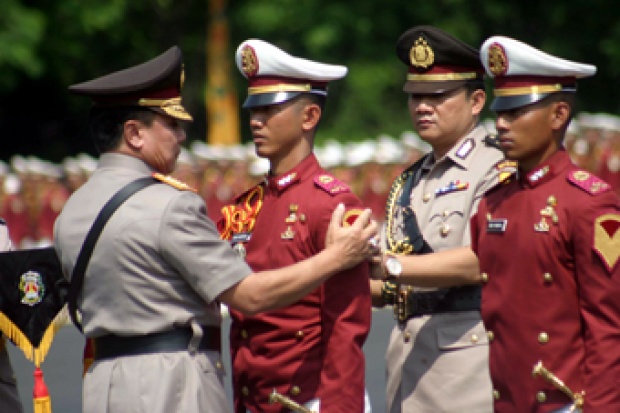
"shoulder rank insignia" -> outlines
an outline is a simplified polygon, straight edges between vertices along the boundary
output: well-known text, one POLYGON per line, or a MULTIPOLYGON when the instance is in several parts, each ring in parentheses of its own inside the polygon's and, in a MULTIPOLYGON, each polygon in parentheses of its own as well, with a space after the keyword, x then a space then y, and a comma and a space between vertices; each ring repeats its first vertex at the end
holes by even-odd
POLYGON ((473 139, 469 138, 464 141, 457 150, 455 155, 461 159, 466 159, 467 157, 475 147, 475 143, 473 139))
POLYGON ((606 191, 612 188, 611 186, 599 178, 593 175, 588 172, 581 170, 570 172, 567 178, 569 182, 580 188, 591 195, 595 195, 606 191))
POLYGON ((156 179, 173 187, 179 190, 197 192, 197 190, 191 187, 185 183, 174 178, 170 176, 159 173, 153 173, 152 176, 156 179))
POLYGON ((500 183, 505 183, 509 182, 509 178, 516 173, 517 169, 517 161, 511 160, 503 160, 496 164, 495 168, 499 172, 498 179, 500 183))
POLYGON ((344 227, 347 227, 352 226, 363 211, 364 210, 358 209, 351 209, 347 211, 346 212, 343 218, 343 222, 342 223, 344 227))
POLYGON ((605 214, 595 219, 594 240, 594 248, 604 263, 608 271, 612 272, 620 257, 620 215, 616 214, 605 214))
POLYGON ((315 177, 314 180, 315 185, 324 190, 331 195, 335 195, 341 193, 350 192, 349 186, 328 174, 320 174, 315 177))

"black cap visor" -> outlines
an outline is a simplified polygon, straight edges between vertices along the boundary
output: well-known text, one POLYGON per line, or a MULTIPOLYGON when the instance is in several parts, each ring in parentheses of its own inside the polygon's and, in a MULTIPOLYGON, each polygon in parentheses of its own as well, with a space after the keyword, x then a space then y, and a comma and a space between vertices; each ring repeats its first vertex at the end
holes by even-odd
POLYGON ((550 95, 550 93, 544 93, 542 94, 533 94, 525 95, 507 96, 495 97, 489 109, 496 112, 506 111, 533 104, 538 102, 550 95))
POLYGON ((403 91, 407 93, 427 95, 432 94, 439 94, 448 92, 464 86, 469 82, 466 80, 452 80, 450 81, 407 81, 403 87, 403 91))
POLYGON ((254 107, 271 105, 283 103, 296 97, 303 92, 296 91, 292 92, 261 93, 248 96, 242 106, 242 107, 246 109, 254 107))

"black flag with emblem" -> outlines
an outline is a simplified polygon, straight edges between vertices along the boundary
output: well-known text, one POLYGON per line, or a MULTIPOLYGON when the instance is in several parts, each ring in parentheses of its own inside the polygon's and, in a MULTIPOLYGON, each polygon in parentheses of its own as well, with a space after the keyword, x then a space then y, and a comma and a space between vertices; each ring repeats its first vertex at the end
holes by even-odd
POLYGON ((38 367, 46 356, 56 332, 64 325, 67 318, 64 308, 68 289, 68 282, 63 278, 61 265, 53 247, 46 248, 0 252, 0 329, 14 344, 20 348, 26 357, 38 367))

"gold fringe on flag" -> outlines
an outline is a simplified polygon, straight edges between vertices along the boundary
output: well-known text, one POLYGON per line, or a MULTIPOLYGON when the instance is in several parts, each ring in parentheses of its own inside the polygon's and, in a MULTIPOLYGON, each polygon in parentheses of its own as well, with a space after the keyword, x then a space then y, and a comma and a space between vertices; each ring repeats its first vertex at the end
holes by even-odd
POLYGON ((56 334, 68 321, 68 314, 66 304, 61 311, 56 316, 44 333, 39 346, 35 348, 26 336, 4 313, 0 312, 0 331, 16 345, 23 353, 27 359, 34 363, 37 368, 41 365, 49 351, 52 341, 56 334))

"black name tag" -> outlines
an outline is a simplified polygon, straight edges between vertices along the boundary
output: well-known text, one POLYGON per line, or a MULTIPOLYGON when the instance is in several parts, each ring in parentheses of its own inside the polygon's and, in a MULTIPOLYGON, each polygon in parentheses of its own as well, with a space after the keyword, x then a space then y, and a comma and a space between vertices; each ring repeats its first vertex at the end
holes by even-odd
POLYGON ((233 244, 241 242, 247 242, 249 241, 251 237, 251 233, 247 232, 243 232, 245 233, 235 233, 230 241, 231 244, 233 244))
POLYGON ((487 232, 490 233, 501 233, 505 232, 507 225, 507 219, 492 219, 494 220, 489 220, 487 223, 487 232))

